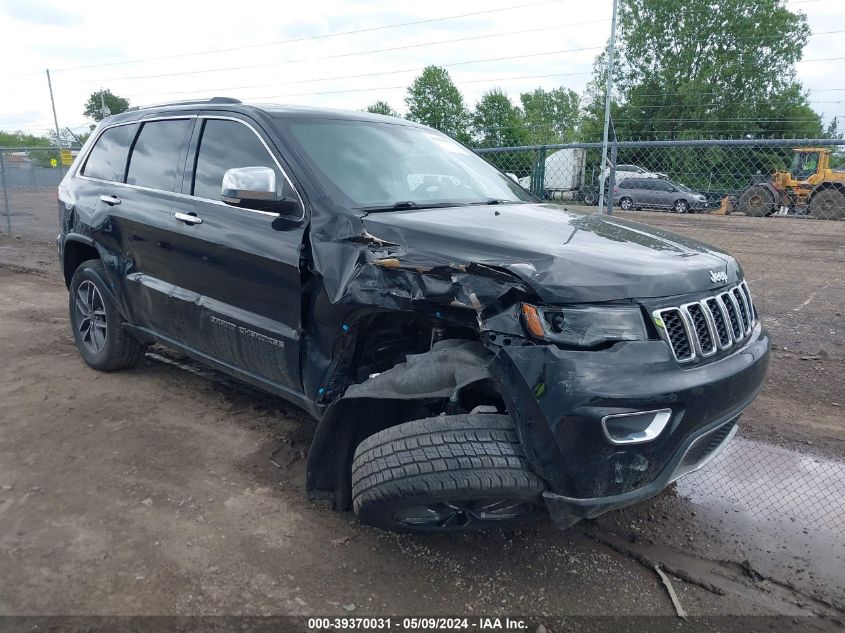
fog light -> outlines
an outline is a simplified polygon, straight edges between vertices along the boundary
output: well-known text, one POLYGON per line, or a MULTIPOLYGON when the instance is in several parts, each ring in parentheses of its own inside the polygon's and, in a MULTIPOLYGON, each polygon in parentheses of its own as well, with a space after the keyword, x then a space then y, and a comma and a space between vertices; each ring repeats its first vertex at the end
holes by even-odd
POLYGON ((661 434, 671 418, 672 409, 662 409, 660 410, 608 415, 601 419, 603 432, 609 441, 614 444, 632 444, 648 442, 653 440, 661 434))

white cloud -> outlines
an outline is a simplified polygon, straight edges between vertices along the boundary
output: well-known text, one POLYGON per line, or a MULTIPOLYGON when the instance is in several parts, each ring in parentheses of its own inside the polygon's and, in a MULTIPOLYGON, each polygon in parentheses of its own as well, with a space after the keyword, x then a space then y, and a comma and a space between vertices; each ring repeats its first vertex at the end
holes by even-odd
MULTIPOLYGON (((445 64, 470 105, 485 91, 497 85, 517 99, 519 91, 564 85, 580 92, 589 79, 596 50, 573 50, 603 47, 609 33, 610 0, 595 3, 567 0, 543 5, 403 27, 263 46, 259 44, 481 11, 532 2, 528 0, 466 0, 460 3, 441 0, 410 4, 386 0, 325 0, 317 4, 253 0, 195 3, 149 0, 143 6, 103 0, 62 4, 28 0, 0 0, 0 58, 4 59, 4 95, 0 105, 2 128, 20 127, 43 132, 53 126, 44 68, 52 69, 59 125, 74 127, 84 125, 83 104, 91 92, 104 86, 138 104, 217 95, 235 96, 245 100, 264 100, 358 109, 380 98, 403 111, 405 88, 424 65, 445 64), (407 48, 363 55, 351 53, 398 47, 407 48), (515 56, 565 50, 572 52, 504 59, 515 56), (98 67, 76 67, 125 61, 142 60, 98 67), (492 58, 497 60, 467 64, 461 62, 492 58), (555 75, 521 80, 520 76, 555 75), (195 53, 220 49, 237 49, 223 52, 195 53)), ((799 74, 814 101, 845 100, 840 72, 842 61, 800 63, 799 74)), ((806 11, 814 31, 845 30, 845 8, 841 0, 797 3, 793 7, 806 11)), ((839 35, 812 37, 804 58, 845 57, 845 39, 839 35)), ((817 104, 828 116, 845 114, 843 104, 817 104)))
POLYGON ((55 26, 66 27, 82 25, 84 20, 80 14, 61 8, 55 3, 42 0, 3 0, 0 4, 0 9, 9 16, 15 19, 41 26, 55 26))

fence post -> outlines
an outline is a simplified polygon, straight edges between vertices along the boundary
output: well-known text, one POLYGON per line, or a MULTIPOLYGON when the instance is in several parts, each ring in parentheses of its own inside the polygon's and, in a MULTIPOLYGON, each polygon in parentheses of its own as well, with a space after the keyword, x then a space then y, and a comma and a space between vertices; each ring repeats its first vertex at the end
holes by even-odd
POLYGON ((12 237, 11 222, 11 212, 9 204, 6 176, 5 151, 0 150, 0 174, 2 174, 2 183, 6 220, 6 224, 8 236, 12 237))
POLYGON ((618 145, 614 132, 614 135, 611 147, 610 166, 610 172, 608 178, 608 191, 606 203, 607 203, 607 215, 612 215, 613 211, 613 194, 615 187, 615 176, 617 160, 617 151, 618 145))
POLYGON ((547 148, 544 144, 538 148, 538 156, 532 174, 530 190, 535 195, 542 198, 543 196, 545 176, 545 167, 547 148))

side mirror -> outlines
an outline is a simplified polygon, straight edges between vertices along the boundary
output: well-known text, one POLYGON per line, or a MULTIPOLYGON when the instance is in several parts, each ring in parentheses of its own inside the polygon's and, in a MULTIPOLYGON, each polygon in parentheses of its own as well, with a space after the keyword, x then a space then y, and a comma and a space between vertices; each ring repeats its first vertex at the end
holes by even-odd
POLYGON ((249 166, 230 169, 224 173, 221 188, 221 199, 228 204, 261 210, 287 214, 298 213, 300 209, 298 203, 287 198, 277 190, 276 173, 272 168, 264 166, 249 166))

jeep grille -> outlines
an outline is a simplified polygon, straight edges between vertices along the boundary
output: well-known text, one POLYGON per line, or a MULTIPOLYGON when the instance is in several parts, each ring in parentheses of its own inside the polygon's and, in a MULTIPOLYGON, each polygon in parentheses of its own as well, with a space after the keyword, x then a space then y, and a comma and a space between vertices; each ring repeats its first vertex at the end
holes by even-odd
POLYGON ((757 321, 757 314, 754 308, 747 282, 743 282, 721 293, 675 307, 667 307, 656 310, 652 313, 661 336, 670 346, 676 360, 682 364, 700 358, 706 358, 745 340, 750 334, 757 321))

